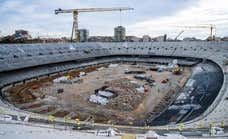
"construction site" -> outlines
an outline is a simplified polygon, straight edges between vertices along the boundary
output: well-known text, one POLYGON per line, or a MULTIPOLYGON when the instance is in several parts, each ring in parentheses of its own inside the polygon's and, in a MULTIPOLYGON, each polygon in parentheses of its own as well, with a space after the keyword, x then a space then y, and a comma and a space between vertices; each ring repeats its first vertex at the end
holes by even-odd
MULTIPOLYGON (((129 7, 118 7, 114 8, 96 8, 58 9, 54 10, 54 14, 73 14, 73 24, 70 37, 70 43, 8 44, 0 44, 0 122, 5 128, 0 127, 0 136, 10 137, 9 131, 16 129, 21 138, 24 133, 33 138, 41 132, 48 137, 55 137, 54 132, 60 135, 60 131, 66 133, 58 138, 72 138, 74 133, 79 137, 101 139, 109 137, 115 139, 134 139, 138 138, 149 139, 185 139, 185 137, 194 138, 228 138, 228 108, 228 43, 224 41, 218 41, 216 37, 216 26, 212 24, 186 25, 176 27, 183 29, 172 39, 167 40, 167 33, 154 39, 144 36, 141 40, 133 41, 126 36, 126 29, 120 24, 114 28, 114 36, 107 39, 109 41, 96 42, 88 42, 88 30, 79 28, 78 17, 80 13, 97 12, 119 12, 135 10, 129 7), (179 37, 188 30, 185 29, 209 29, 209 36, 204 40, 180 41, 179 37)), ((10 37, 15 37, 16 43, 31 37, 26 30, 18 30, 10 37)))
POLYGON ((130 125, 128 124, 137 125, 144 125, 146 121, 146 117, 150 114, 150 118, 154 118, 176 98, 180 89, 182 88, 191 74, 191 68, 182 68, 177 65, 172 63, 168 66, 158 65, 131 63, 118 63, 120 64, 99 65, 88 67, 78 70, 72 71, 63 75, 45 78, 39 81, 34 81, 26 83, 22 85, 18 85, 6 91, 7 100, 19 108, 24 110, 42 114, 53 115, 57 117, 62 117, 66 116, 75 119, 79 119, 84 121, 92 120, 96 122, 119 124, 130 125), (151 113, 153 113, 153 117, 151 117, 151 113))

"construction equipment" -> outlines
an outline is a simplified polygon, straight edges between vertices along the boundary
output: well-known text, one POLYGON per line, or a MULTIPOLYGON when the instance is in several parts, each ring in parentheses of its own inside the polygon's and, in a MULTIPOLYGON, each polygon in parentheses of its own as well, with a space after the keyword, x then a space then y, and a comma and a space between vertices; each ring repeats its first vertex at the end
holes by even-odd
POLYGON ((123 134, 121 137, 121 139, 136 139, 136 135, 134 134, 123 134))
POLYGON ((75 34, 75 38, 76 42, 79 42, 80 37, 79 39, 78 23, 78 14, 84 12, 98 12, 113 11, 118 11, 122 12, 120 11, 130 10, 134 10, 133 8, 123 7, 119 7, 117 8, 90 8, 74 9, 69 9, 65 10, 58 8, 60 9, 55 10, 55 14, 64 13, 73 13, 73 26, 72 30, 71 39, 73 38, 73 33, 75 34))
POLYGON ((178 27, 191 29, 194 28, 209 28, 210 32, 210 34, 208 40, 208 41, 212 41, 215 39, 213 39, 215 35, 216 27, 215 25, 211 24, 204 24, 206 25, 202 25, 188 26, 178 26, 178 27))
POLYGON ((176 41, 180 35, 185 31, 183 29, 175 38, 176 41))
POLYGON ((183 71, 183 69, 182 69, 178 66, 177 66, 172 69, 172 73, 176 75, 180 75, 183 71))

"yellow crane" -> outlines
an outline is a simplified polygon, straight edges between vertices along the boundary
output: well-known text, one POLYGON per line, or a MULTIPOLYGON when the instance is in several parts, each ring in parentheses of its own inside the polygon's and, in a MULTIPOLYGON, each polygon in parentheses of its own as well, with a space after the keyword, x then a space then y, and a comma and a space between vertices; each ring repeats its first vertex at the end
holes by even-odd
POLYGON ((178 26, 178 27, 191 29, 194 28, 205 28, 209 29, 210 33, 208 34, 210 34, 209 37, 209 41, 212 41, 214 37, 212 36, 215 36, 216 28, 216 26, 212 24, 205 24, 207 25, 202 25, 188 26, 178 26))
POLYGON ((73 24, 72 33, 71 40, 73 36, 73 31, 75 34, 75 38, 76 42, 78 42, 80 38, 79 39, 78 24, 78 15, 79 13, 88 12, 98 12, 113 11, 120 11, 120 12, 128 10, 134 10, 133 8, 125 7, 119 7, 115 8, 88 8, 72 9, 65 9, 67 10, 59 9, 55 10, 55 14, 66 13, 72 13, 73 15, 73 24))

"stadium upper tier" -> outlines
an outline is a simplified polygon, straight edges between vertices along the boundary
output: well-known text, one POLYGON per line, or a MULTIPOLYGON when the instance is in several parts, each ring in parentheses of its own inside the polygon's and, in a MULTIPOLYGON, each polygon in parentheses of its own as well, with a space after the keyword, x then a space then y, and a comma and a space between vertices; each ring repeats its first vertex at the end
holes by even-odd
POLYGON ((145 55, 152 55, 173 56, 190 57, 194 57, 210 59, 215 59, 211 57, 217 57, 217 59, 222 59, 227 58, 228 46, 226 42, 187 42, 166 42, 146 43, 141 42, 137 43, 95 43, 61 44, 25 44, 5 45, 1 45, 0 54, 0 61, 1 63, 0 68, 0 72, 5 71, 46 64, 54 63, 63 62, 94 57, 114 55, 119 55, 123 54, 130 55, 136 54, 145 55))
MULTIPOLYGON (((173 58, 182 58, 188 60, 195 59, 208 60, 218 65, 223 73, 223 84, 218 95, 210 107, 200 116, 186 123, 186 126, 192 127, 194 124, 203 123, 207 126, 212 122, 218 123, 222 122, 226 125, 228 125, 228 109, 226 108, 228 105, 228 78, 227 74, 228 70, 228 42, 145 42, 126 42, 122 43, 75 43, 53 44, 14 44, 10 45, 6 44, 0 45, 0 86, 3 92, 7 85, 18 83, 18 82, 33 78, 65 71, 76 68, 74 62, 90 60, 92 59, 101 58, 106 61, 105 57, 120 56, 142 56, 146 57, 147 56, 173 58)), ((9 109, 12 113, 16 111, 23 115, 23 111, 16 109, 9 109)), ((3 107, 8 107, 4 103, 0 104, 3 107)))

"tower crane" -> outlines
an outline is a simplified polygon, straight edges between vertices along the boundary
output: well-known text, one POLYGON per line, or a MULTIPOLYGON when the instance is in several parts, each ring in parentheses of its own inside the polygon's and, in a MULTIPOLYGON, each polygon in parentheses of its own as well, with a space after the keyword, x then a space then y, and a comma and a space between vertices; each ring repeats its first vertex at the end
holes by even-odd
POLYGON ((64 10, 59 8, 60 9, 55 10, 55 14, 66 13, 72 13, 73 15, 73 24, 72 33, 71 40, 73 37, 73 31, 74 33, 76 42, 78 42, 80 38, 79 39, 78 23, 78 17, 79 13, 88 12, 98 12, 113 11, 121 11, 119 12, 129 10, 134 10, 133 8, 123 7, 119 7, 117 8, 88 8, 72 9, 68 9, 64 10))
POLYGON ((212 41, 213 40, 213 36, 215 36, 216 26, 212 24, 207 24, 209 25, 202 25, 188 26, 178 26, 178 27, 191 29, 194 28, 208 28, 210 31, 209 40, 212 41))

